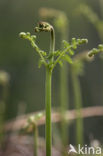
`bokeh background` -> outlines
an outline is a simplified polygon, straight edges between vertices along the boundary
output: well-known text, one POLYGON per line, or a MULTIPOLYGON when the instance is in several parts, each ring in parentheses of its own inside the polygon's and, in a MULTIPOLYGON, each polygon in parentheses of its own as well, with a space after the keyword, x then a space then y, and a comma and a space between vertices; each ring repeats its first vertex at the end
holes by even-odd
MULTIPOLYGON (((86 4, 91 7, 101 20, 103 20, 103 5, 101 5, 102 0, 56 0, 58 1, 52 0, 16 0, 0 0, 0 70, 4 70, 9 73, 10 77, 9 92, 8 98, 6 104, 6 120, 9 120, 15 117, 20 113, 28 113, 40 110, 44 110, 45 106, 45 89, 44 91, 45 83, 45 68, 38 69, 38 57, 30 45, 26 41, 19 39, 19 33, 23 31, 26 32, 30 32, 35 35, 34 28, 38 21, 42 20, 39 16, 38 12, 41 7, 53 8, 64 11, 66 13, 69 20, 69 41, 73 37, 82 38, 86 38, 89 40, 88 44, 77 51, 92 49, 93 47, 97 47, 98 43, 102 43, 98 33, 93 25, 83 16, 76 11, 80 4, 86 4)), ((103 61, 97 56, 93 62, 85 64, 85 74, 80 77, 80 82, 81 86, 83 103, 83 107, 92 106, 98 106, 103 105, 103 61)), ((103 143, 103 134, 102 136, 103 128, 103 117, 95 117, 97 118, 84 119, 84 130, 85 143, 89 142, 91 136, 96 139, 103 143)), ((60 78, 59 72, 60 68, 57 66, 53 74, 53 107, 59 107, 59 76, 60 78)), ((49 35, 44 33, 37 35, 39 45, 41 49, 48 50, 49 48, 49 35)), ((69 108, 74 109, 72 87, 71 80, 69 77, 70 102, 71 100, 69 108)), ((60 48, 61 44, 60 33, 56 29, 56 49, 60 48)), ((74 123, 72 123, 70 127, 70 142, 74 144, 74 123)), ((52 19, 48 21, 52 24, 52 19)), ((44 128, 41 133, 43 136, 44 128)))

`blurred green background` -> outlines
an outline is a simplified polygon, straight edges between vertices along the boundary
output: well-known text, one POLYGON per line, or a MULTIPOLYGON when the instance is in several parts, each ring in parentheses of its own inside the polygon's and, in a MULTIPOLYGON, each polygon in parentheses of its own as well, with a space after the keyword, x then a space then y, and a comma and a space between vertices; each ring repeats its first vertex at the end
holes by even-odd
MULTIPOLYGON (((6 70, 10 75, 9 96, 6 105, 6 119, 8 120, 17 116, 19 110, 21 105, 24 107, 24 113, 34 112, 45 108, 45 98, 44 96, 45 92, 44 88, 45 78, 45 71, 43 67, 39 70, 37 65, 37 61, 38 57, 34 51, 28 43, 27 45, 27 41, 21 40, 19 37, 19 33, 23 31, 26 32, 30 31, 34 35, 34 28, 38 21, 43 19, 38 16, 38 11, 41 7, 45 7, 52 8, 64 11, 67 15, 69 20, 69 41, 72 37, 83 38, 87 38, 90 42, 85 46, 83 46, 83 50, 87 50, 97 46, 100 43, 102 43, 100 38, 95 28, 86 18, 79 14, 77 14, 76 10, 79 5, 84 3, 91 7, 103 21, 103 16, 101 13, 101 9, 103 9, 103 5, 102 8, 99 0, 56 0, 37 0, 9 0, 11 1, 4 0, 0 0, 0 70, 6 70)), ((91 63, 85 63, 85 72, 84 76, 81 76, 80 79, 83 101, 83 106, 98 106, 103 104, 103 61, 98 57, 91 63)), ((84 120, 85 133, 84 131, 85 143, 89 141, 91 134, 96 139, 100 140, 103 144, 103 137, 102 133, 103 129, 103 117, 87 119, 84 120)), ((53 107, 59 107, 59 71, 60 69, 58 65, 55 70, 53 74, 53 107)), ((43 49, 49 49, 49 35, 44 33, 37 35, 38 41, 39 46, 43 49)), ((70 108, 73 109, 74 107, 73 101, 72 86, 71 81, 69 78, 70 88, 70 108)), ((61 42, 60 37, 58 30, 56 30, 56 49, 60 47, 61 42)), ((73 134, 74 132, 74 124, 72 124, 70 128, 71 129, 70 133, 73 134)), ((73 137, 71 137, 71 142, 73 142, 73 137)), ((53 22, 49 20, 50 24, 53 22)), ((82 48, 78 50, 82 51, 82 48)))

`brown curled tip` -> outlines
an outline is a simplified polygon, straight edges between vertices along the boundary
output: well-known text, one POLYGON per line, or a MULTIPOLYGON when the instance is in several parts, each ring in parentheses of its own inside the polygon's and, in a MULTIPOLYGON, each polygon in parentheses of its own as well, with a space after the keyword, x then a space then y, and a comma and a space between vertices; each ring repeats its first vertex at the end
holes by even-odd
POLYGON ((45 22, 39 22, 38 25, 40 28, 47 27, 47 23, 45 22))
POLYGON ((42 22, 42 21, 38 23, 37 27, 35 27, 35 32, 42 32, 40 31, 50 32, 52 30, 52 26, 48 23, 46 22, 42 22))

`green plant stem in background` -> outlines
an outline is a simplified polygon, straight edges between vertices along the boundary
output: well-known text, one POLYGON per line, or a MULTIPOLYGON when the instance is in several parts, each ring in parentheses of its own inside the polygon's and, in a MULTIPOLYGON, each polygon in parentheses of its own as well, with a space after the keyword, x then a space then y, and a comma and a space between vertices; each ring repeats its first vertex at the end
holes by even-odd
MULTIPOLYGON (((64 118, 64 116, 67 109, 68 111, 69 105, 69 82, 68 84, 69 80, 69 64, 68 66, 67 62, 64 61, 63 63, 63 67, 60 70, 60 102, 61 106, 60 104, 62 118, 61 121, 61 133, 62 143, 65 148, 68 144, 68 137, 69 139, 68 135, 69 137, 68 125, 69 121, 67 124, 67 122, 64 118)), ((65 25, 64 23, 64 27, 63 31, 64 30, 61 34, 62 38, 63 39, 67 40, 68 38, 68 21, 67 19, 65 25)))
POLYGON ((66 61, 60 71, 60 97, 61 109, 60 107, 61 111, 61 117, 62 115, 61 124, 61 135, 63 146, 66 147, 68 143, 68 126, 67 122, 64 118, 65 114, 65 112, 68 108, 68 99, 69 95, 68 90, 68 67, 66 61))
POLYGON ((3 144, 4 136, 4 121, 5 109, 5 105, 4 101, 0 101, 0 146, 4 145, 3 144))
POLYGON ((9 76, 5 71, 0 71, 0 84, 2 88, 2 93, 0 103, 0 146, 3 147, 4 135, 4 127, 5 113, 5 106, 6 108, 5 104, 7 99, 8 91, 9 76))
POLYGON ((34 156, 38 156, 38 128, 35 124, 34 131, 34 156))
POLYGON ((77 111, 77 116, 78 116, 76 120, 76 145, 80 144, 83 145, 83 120, 81 116, 82 101, 81 93, 79 79, 78 81, 78 77, 75 72, 75 68, 74 70, 72 66, 72 72, 71 70, 72 78, 72 82, 74 94, 74 99, 75 107, 77 111))
POLYGON ((7 94, 7 90, 8 90, 7 84, 3 84, 2 87, 2 100, 0 102, 0 142, 1 146, 3 146, 4 136, 5 136, 4 131, 4 127, 5 115, 5 111, 6 107, 5 109, 6 106, 5 106, 7 94))
POLYGON ((40 120, 40 118, 45 114, 41 112, 40 112, 36 114, 31 116, 28 118, 26 126, 25 125, 24 130, 28 133, 33 133, 34 139, 34 156, 38 156, 38 146, 39 144, 38 140, 39 136, 38 127, 37 122, 38 124, 38 120, 40 120))
POLYGON ((63 65, 60 70, 60 104, 61 118, 62 116, 61 121, 61 134, 62 144, 65 148, 68 144, 68 138, 69 134, 67 133, 69 133, 68 128, 68 124, 64 117, 65 115, 66 110, 68 110, 69 100, 69 93, 68 86, 69 88, 68 82, 69 70, 67 62, 63 62, 63 65))
MULTIPOLYGON (((100 2, 99 2, 100 3, 100 11, 101 11, 101 16, 102 16, 102 18, 103 18, 103 0, 99 0, 100 2)), ((102 19, 103 20, 103 19, 102 19)))

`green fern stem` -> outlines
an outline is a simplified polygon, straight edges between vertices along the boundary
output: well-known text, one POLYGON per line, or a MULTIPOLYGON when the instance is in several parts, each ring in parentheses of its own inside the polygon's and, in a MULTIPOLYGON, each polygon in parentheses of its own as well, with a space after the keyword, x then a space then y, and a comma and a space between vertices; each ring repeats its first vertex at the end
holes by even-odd
POLYGON ((45 133, 46 137, 46 156, 51 156, 51 152, 52 142, 52 132, 51 128, 52 130, 51 121, 51 82, 52 72, 51 71, 47 66, 46 71, 46 77, 45 86, 46 92, 45 90, 46 98, 45 96, 46 110, 46 129, 45 133))
MULTIPOLYGON (((51 89, 52 84, 50 83, 52 83, 51 78, 52 80, 52 70, 48 65, 46 68, 46 81, 45 83, 46 87, 45 85, 46 91, 46 99, 45 97, 46 101, 46 133, 45 131, 46 139, 46 156, 50 156, 52 155, 51 153, 52 149, 51 151, 52 145, 52 129, 51 114, 51 93, 52 87, 51 89)), ((55 32, 53 27, 51 27, 50 36, 50 53, 52 54, 54 53, 55 47, 55 32)), ((54 58, 53 59, 53 54, 52 56, 51 58, 52 59, 48 60, 53 62, 54 58)))

